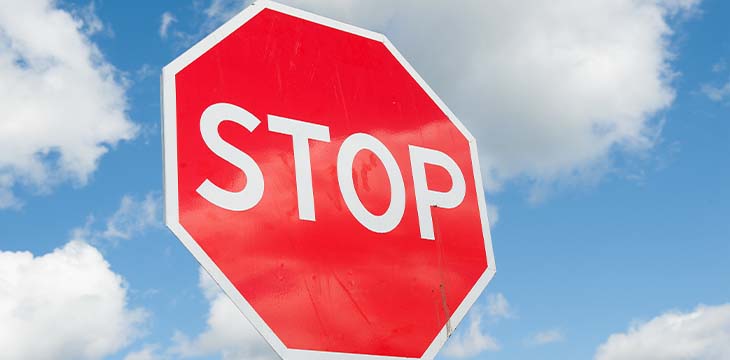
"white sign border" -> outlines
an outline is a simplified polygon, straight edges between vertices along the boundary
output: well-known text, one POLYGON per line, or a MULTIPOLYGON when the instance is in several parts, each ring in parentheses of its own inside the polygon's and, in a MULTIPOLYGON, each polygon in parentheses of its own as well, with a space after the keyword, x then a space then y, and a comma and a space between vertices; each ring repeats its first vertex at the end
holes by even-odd
POLYGON ((448 339, 450 329, 455 329, 494 276, 496 269, 476 142, 474 137, 427 84, 384 35, 333 20, 271 1, 259 1, 248 7, 228 21, 163 68, 161 79, 162 115, 163 127, 162 135, 163 149, 163 176, 165 223, 232 300, 243 314, 271 346, 280 357, 289 360, 396 360, 415 359, 432 360, 448 339), (450 319, 420 358, 410 358, 291 349, 286 346, 246 300, 179 222, 179 214, 178 210, 176 104, 175 75, 187 66, 264 9, 269 9, 374 40, 383 43, 402 65, 468 140, 470 149, 488 265, 488 267, 455 311, 450 319))

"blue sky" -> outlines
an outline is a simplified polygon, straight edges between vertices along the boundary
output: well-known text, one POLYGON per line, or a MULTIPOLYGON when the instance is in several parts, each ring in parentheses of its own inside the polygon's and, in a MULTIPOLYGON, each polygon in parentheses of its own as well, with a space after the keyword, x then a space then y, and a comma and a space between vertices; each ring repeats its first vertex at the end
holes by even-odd
MULTIPOLYGON (((586 359, 679 358, 718 359, 730 357, 730 20, 730 4, 721 0, 595 1, 580 2, 475 1, 453 6, 434 1, 342 1, 337 7, 325 1, 292 0, 287 3, 387 34, 448 105, 477 134, 494 225, 491 229, 499 271, 439 358, 539 359, 586 359)), ((231 307, 201 273, 195 260, 160 222, 161 168, 159 69, 246 4, 217 0, 98 2, 34 0, 22 4, 0 0, 0 69, 0 179, 0 345, 16 358, 141 359, 193 358, 214 359, 271 358, 271 354, 244 322, 220 323, 231 307), (106 304, 89 306, 78 292, 96 294, 106 304), (61 322, 87 331, 68 330, 51 342, 61 322), (39 309, 46 303, 58 304, 58 314, 39 309), (105 286, 56 286, 87 281, 105 286), (18 22, 45 24, 41 32, 18 22), (37 40, 48 31, 53 41, 37 40), (66 85, 54 91, 58 79, 66 85)))

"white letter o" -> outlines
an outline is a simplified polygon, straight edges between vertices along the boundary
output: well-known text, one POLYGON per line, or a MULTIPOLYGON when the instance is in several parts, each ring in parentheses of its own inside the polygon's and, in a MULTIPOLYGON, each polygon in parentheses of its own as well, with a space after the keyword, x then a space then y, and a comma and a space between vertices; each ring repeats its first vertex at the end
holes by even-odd
POLYGON ((337 173, 339 185, 345 204, 353 215, 363 226, 376 233, 387 233, 394 229, 400 222, 403 216, 405 208, 405 188, 402 175, 394 157, 382 142, 370 135, 362 133, 356 133, 351 135, 345 140, 340 148, 337 158, 337 173), (369 150, 378 157, 384 166, 390 182, 391 200, 389 207, 382 215, 374 215, 363 205, 355 189, 352 176, 352 169, 354 158, 361 150, 369 150))

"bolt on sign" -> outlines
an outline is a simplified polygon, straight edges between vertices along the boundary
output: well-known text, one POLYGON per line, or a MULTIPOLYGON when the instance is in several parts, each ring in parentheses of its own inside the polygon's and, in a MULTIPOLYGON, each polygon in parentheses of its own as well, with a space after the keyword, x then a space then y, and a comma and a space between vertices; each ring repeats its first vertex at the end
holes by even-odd
POLYGON ((385 36, 272 2, 260 1, 244 10, 164 68, 162 78, 166 223, 279 355, 285 359, 432 359, 494 275, 495 267, 475 139, 385 36))

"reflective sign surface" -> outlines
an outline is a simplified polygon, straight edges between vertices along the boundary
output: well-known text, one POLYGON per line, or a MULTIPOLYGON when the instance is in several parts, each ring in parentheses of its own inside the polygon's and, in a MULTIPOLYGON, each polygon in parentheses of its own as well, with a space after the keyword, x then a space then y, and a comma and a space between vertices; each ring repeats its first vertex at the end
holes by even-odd
POLYGON ((471 295, 473 301, 486 283, 491 249, 473 144, 382 41, 314 22, 271 8, 261 8, 226 36, 217 40, 197 57, 165 69, 165 128, 167 220, 178 236, 195 242, 187 245, 215 277, 218 270, 226 277, 215 280, 230 283, 245 301, 244 314, 250 305, 258 317, 252 321, 273 344, 270 331, 288 349, 420 358, 440 334, 454 326, 448 321, 481 279, 484 284, 471 295))

